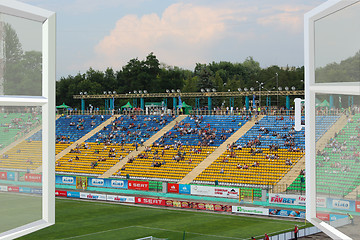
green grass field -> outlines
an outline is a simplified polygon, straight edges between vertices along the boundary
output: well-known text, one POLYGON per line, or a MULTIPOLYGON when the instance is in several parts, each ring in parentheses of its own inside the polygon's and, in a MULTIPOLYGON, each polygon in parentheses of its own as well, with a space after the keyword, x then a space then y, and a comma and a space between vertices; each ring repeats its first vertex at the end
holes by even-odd
MULTIPOLYGON (((169 209, 164 209, 126 205, 114 204, 99 202, 94 202, 66 199, 56 199, 56 224, 50 227, 24 237, 20 239, 131 239, 131 240, 148 236, 153 236, 159 238, 167 238, 172 240, 183 239, 183 235, 185 230, 185 239, 248 239, 252 236, 259 238, 265 233, 273 233, 290 229, 293 229, 295 223, 292 221, 278 220, 269 218, 248 217, 236 215, 231 215, 207 212, 198 212, 169 209)), ((303 223, 296 223, 300 225, 303 223)))
POLYGON ((36 195, 28 195, 16 193, 0 192, 0 233, 32 222, 38 220, 42 219, 42 200, 40 196, 36 195))

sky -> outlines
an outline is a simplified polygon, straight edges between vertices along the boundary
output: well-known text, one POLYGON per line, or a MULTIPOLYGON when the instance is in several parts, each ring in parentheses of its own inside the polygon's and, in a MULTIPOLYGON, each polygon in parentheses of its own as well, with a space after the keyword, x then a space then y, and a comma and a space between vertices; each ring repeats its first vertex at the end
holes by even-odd
POLYGON ((252 57, 264 68, 274 65, 283 66, 303 66, 303 14, 326 1, 324 0, 187 0, 182 1, 172 0, 67 0, 19 0, 26 3, 56 12, 57 16, 57 79, 79 73, 83 73, 91 67, 97 70, 105 70, 108 66, 119 71, 130 59, 137 58, 141 60, 146 58, 149 53, 153 52, 160 62, 172 66, 178 66, 185 69, 193 70, 196 63, 207 63, 223 61, 242 62, 248 57, 252 57))

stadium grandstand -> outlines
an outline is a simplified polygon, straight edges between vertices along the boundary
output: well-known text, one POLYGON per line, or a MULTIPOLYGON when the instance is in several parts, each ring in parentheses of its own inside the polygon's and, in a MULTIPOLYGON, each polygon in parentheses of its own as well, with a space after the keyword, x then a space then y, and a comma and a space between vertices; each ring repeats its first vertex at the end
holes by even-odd
MULTIPOLYGON (((191 190, 201 195, 201 188, 219 187, 222 191, 228 189, 235 192, 237 200, 248 202, 260 201, 269 194, 305 194, 304 131, 294 131, 294 115, 262 115, 256 111, 236 115, 232 114, 212 115, 179 115, 163 113, 156 115, 137 115, 132 113, 120 115, 77 115, 65 114, 56 118, 56 173, 58 178, 75 179, 70 181, 83 191, 109 191, 120 182, 128 181, 127 184, 148 183, 147 191, 173 191, 170 186, 190 186, 191 190), (78 185, 79 179, 86 179, 87 185, 78 185), (110 186, 104 183, 111 180, 110 186), (98 185, 107 186, 98 189, 98 185)), ((357 174, 358 152, 357 148, 360 117, 359 113, 347 115, 337 113, 333 115, 319 114, 316 118, 317 130, 316 134, 317 144, 324 147, 317 153, 318 175, 319 191, 330 197, 349 197, 359 185, 357 174), (330 177, 325 173, 342 174, 347 176, 348 181, 337 181, 337 177, 330 177), (344 141, 349 138, 354 141, 344 141)), ((38 174, 41 163, 41 132, 36 124, 37 113, 20 115, 7 113, 2 115, 4 123, 1 127, 11 129, 12 125, 6 123, 16 123, 21 132, 22 122, 27 121, 29 125, 16 142, 10 146, 4 146, 1 161, 1 171, 19 172, 18 179, 22 181, 30 176, 38 174)), ((65 180, 58 187, 67 189, 65 180)), ((226 205, 221 205, 223 209, 231 209, 226 205)), ((227 196, 232 202, 234 197, 227 196)))

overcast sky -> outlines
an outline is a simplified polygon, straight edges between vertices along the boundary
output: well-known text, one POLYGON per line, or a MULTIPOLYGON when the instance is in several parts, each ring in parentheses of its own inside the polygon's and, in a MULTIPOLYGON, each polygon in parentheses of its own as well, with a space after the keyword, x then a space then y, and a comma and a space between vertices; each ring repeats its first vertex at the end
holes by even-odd
POLYGON ((91 67, 102 70, 109 66, 117 70, 127 63, 132 58, 144 59, 150 52, 154 53, 161 62, 193 70, 196 62, 205 63, 216 61, 242 62, 250 55, 264 67, 273 65, 286 66, 303 66, 303 14, 326 1, 324 0, 192 0, 180 1, 170 0, 20 0, 26 3, 44 8, 57 13, 57 78, 84 72, 91 67))

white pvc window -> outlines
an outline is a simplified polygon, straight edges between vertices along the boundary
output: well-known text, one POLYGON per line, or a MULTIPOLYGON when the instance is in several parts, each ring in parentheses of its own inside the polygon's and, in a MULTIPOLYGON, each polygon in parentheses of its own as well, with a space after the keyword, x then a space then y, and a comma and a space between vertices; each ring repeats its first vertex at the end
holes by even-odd
MULTIPOLYGON (((305 15, 304 33, 305 37, 305 102, 306 114, 305 119, 306 147, 306 195, 307 199, 306 208, 306 219, 334 239, 350 239, 358 237, 358 228, 357 224, 340 227, 330 221, 323 220, 330 216, 345 215, 344 219, 336 222, 341 224, 347 222, 346 212, 356 216, 355 199, 350 194, 357 185, 357 180, 360 175, 360 169, 353 165, 354 159, 346 154, 346 148, 344 141, 348 143, 347 148, 353 147, 350 128, 346 121, 336 126, 332 137, 339 141, 334 145, 328 140, 320 145, 316 143, 317 133, 322 124, 315 122, 316 117, 330 116, 337 112, 341 112, 351 117, 357 110, 360 105, 360 17, 360 0, 335 0, 329 1, 314 9, 305 15), (316 107, 316 102, 326 100, 331 104, 320 109, 316 107), (326 152, 324 159, 315 156, 322 151, 326 152), (334 136, 344 129, 345 124, 347 129, 341 133, 341 138, 334 136), (345 148, 339 151, 340 145, 345 148), (322 201, 317 203, 317 199, 322 201)), ((351 118, 358 120, 357 116, 351 118)))
POLYGON ((0 5, 0 154, 0 190, 0 202, 2 207, 8 205, 8 209, 0 208, 0 239, 13 239, 49 226, 55 223, 55 72, 55 13, 12 0, 1 0, 0 5), (32 184, 23 184, 28 182, 32 184))

